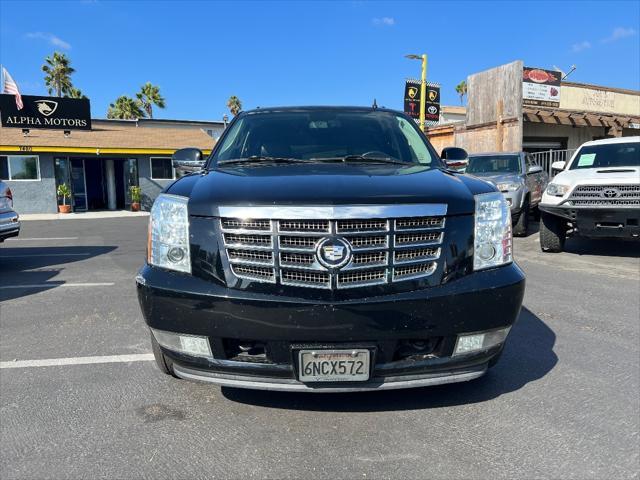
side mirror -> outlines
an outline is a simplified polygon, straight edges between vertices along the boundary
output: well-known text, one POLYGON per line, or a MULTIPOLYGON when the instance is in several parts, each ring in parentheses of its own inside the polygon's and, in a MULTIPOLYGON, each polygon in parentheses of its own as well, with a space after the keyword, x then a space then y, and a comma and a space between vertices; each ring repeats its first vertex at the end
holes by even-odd
POLYGON ((172 156, 172 162, 173 166, 179 173, 181 175, 188 173, 200 171, 204 166, 205 162, 202 151, 196 148, 184 148, 176 151, 172 156))
POLYGON ((561 171, 565 169, 566 163, 565 161, 556 161, 551 164, 552 171, 553 170, 561 171))
POLYGON ((447 147, 442 150, 441 154, 441 158, 446 161, 449 160, 455 160, 462 161, 468 159, 468 153, 464 149, 457 147, 447 147))
POLYGON ((529 167, 527 173, 530 174, 538 173, 543 172, 543 168, 541 166, 537 165, 532 165, 530 166, 529 167))
POLYGON ((445 163, 448 168, 455 170, 463 170, 466 166, 468 162, 468 153, 464 149, 457 147, 445 147, 441 153, 441 157, 445 163))

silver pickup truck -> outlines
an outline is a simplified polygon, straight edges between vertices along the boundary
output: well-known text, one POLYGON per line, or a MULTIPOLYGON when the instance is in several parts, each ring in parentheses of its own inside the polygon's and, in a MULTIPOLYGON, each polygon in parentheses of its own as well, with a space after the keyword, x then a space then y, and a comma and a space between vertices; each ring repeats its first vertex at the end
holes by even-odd
POLYGON ((18 214, 13 209, 13 202, 12 193, 7 184, 0 180, 0 243, 3 242, 6 238, 18 236, 20 229, 20 224, 18 214))
POLYGON ((513 236, 525 236, 527 232, 530 214, 539 217, 538 206, 549 180, 548 175, 541 166, 535 164, 531 156, 526 152, 470 154, 465 172, 493 183, 504 195, 511 210, 513 229, 513 236))

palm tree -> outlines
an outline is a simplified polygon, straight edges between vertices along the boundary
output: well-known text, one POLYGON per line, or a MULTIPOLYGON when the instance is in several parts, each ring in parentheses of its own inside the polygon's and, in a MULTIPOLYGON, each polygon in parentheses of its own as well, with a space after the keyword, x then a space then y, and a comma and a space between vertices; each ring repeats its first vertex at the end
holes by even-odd
POLYGON ((57 97, 61 97, 69 92, 72 87, 71 76, 75 71, 71 66, 69 58, 64 53, 54 52, 53 55, 45 58, 45 63, 42 67, 42 70, 45 74, 45 83, 48 88, 50 96, 54 91, 57 97))
POLYGON ((109 105, 107 114, 107 118, 112 119, 136 119, 144 117, 144 113, 137 101, 130 97, 124 95, 117 98, 115 102, 109 105))
POLYGON ((159 87, 147 82, 141 87, 140 92, 136 94, 139 103, 146 113, 149 118, 153 118, 153 105, 154 105, 160 108, 165 108, 165 99, 160 94, 159 87))
POLYGON ((461 106, 463 103, 463 99, 467 94, 467 85, 465 80, 462 80, 455 88, 455 90, 460 97, 461 106))
POLYGON ((231 96, 230 96, 227 102, 227 106, 234 117, 235 116, 242 110, 242 104, 241 100, 237 97, 233 95, 231 96))
POLYGON ((63 96, 65 97, 77 99, 87 99, 86 95, 84 95, 80 89, 73 87, 71 87, 68 92, 68 93, 63 96))

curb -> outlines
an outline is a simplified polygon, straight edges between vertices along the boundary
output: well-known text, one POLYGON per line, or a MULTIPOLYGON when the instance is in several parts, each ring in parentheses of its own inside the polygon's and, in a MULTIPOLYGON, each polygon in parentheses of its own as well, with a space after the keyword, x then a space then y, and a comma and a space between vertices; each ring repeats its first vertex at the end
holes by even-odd
POLYGON ((46 214, 20 214, 19 219, 21 222, 26 221, 58 220, 84 220, 93 219, 114 218, 149 217, 149 212, 114 211, 112 212, 87 212, 63 214, 58 213, 46 214))

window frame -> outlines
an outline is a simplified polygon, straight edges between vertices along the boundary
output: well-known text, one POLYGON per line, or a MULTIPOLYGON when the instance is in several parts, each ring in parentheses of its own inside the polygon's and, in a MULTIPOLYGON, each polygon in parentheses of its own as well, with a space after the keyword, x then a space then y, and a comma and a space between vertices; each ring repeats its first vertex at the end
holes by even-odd
POLYGON ((172 157, 160 156, 149 157, 150 174, 149 177, 152 180, 176 180, 176 170, 173 166, 172 157), (172 172, 172 178, 157 178, 153 176, 153 159, 158 159, 169 160, 172 172))
POLYGON ((8 179, 0 179, 0 180, 4 181, 17 182, 38 182, 42 180, 40 166, 40 160, 39 155, 0 155, 0 157, 3 157, 7 159, 7 165, 8 179), (12 179, 11 168, 11 164, 10 159, 15 157, 26 158, 35 158, 36 162, 37 178, 31 179, 12 179))

